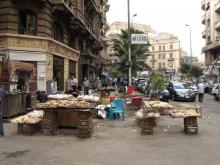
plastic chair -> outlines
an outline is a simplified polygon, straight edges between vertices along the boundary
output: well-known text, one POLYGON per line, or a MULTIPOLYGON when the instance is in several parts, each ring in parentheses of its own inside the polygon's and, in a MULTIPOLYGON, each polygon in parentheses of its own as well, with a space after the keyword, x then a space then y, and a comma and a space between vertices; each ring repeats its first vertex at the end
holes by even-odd
POLYGON ((114 115, 117 114, 119 114, 120 118, 120 119, 125 120, 125 105, 123 100, 119 99, 115 99, 111 104, 111 106, 109 110, 109 119, 112 120, 114 119, 114 115))
POLYGON ((134 86, 128 86, 128 95, 131 95, 135 90, 136 92, 136 87, 134 86))

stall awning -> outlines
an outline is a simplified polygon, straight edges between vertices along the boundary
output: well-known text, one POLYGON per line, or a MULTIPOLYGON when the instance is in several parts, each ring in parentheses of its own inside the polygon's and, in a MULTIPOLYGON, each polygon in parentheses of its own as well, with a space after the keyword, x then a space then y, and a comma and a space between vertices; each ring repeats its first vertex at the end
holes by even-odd
POLYGON ((36 70, 35 66, 34 65, 34 64, 29 63, 25 62, 15 61, 10 61, 9 63, 10 71, 10 75, 14 74, 14 72, 19 71, 26 71, 31 72, 36 70))

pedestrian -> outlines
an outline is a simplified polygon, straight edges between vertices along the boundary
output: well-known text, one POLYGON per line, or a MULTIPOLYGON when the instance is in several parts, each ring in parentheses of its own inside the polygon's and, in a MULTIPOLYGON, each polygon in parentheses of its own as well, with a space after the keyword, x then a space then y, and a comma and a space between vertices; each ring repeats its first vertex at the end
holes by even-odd
POLYGON ((3 103, 5 92, 0 86, 0 137, 3 137, 4 136, 3 123, 3 103))
POLYGON ((83 83, 84 95, 88 95, 89 91, 89 82, 85 76, 83 83))
POLYGON ((68 94, 72 94, 72 77, 71 75, 67 81, 67 92, 68 94))
POLYGON ((72 80, 71 85, 74 93, 75 92, 77 91, 78 84, 78 80, 75 76, 75 73, 72 77, 72 80))
POLYGON ((203 100, 205 90, 206 86, 201 80, 200 83, 197 85, 198 93, 199 102, 202 102, 203 100))

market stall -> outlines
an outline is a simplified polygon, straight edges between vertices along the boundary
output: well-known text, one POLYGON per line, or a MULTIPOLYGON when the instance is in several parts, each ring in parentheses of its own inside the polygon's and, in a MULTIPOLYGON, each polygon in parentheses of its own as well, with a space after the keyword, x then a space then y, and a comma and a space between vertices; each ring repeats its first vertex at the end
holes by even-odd
POLYGON ((78 128, 79 136, 82 137, 91 137, 91 135, 93 131, 92 116, 92 112, 95 108, 97 104, 89 102, 80 99, 84 99, 82 97, 78 99, 77 98, 73 98, 70 96, 69 98, 60 96, 62 97, 56 99, 53 97, 54 98, 48 97, 51 99, 44 103, 40 103, 37 105, 37 109, 40 109, 44 111, 44 113, 42 121, 42 129, 45 135, 51 135, 55 133, 58 129, 60 126, 65 127, 71 127, 78 128))
POLYGON ((0 74, 0 84, 1 88, 5 90, 6 94, 4 98, 4 109, 3 116, 4 118, 8 118, 25 113, 26 113, 26 108, 31 108, 31 102, 32 94, 35 93, 37 87, 36 74, 36 64, 27 62, 15 61, 11 60, 11 61, 0 62, 0 74))
POLYGON ((201 108, 200 106, 196 105, 192 106, 188 106, 184 107, 185 106, 174 107, 176 108, 170 111, 170 116, 174 118, 183 118, 184 124, 184 132, 187 133, 198 133, 198 125, 197 120, 198 116, 200 118, 202 117, 201 108))
POLYGON ((157 120, 160 116, 159 109, 161 108, 165 108, 169 109, 173 108, 173 106, 165 102, 155 101, 144 101, 142 109, 138 110, 136 113, 137 118, 139 126, 140 126, 142 130, 141 129, 141 134, 153 135, 153 128, 156 124, 156 118, 157 120))

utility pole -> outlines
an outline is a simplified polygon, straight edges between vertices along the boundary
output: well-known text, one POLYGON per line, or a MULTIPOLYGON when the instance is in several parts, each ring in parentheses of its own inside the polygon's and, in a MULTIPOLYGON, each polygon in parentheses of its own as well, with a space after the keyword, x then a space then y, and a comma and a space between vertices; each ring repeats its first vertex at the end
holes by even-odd
POLYGON ((131 70, 132 66, 131 57, 131 39, 130 24, 130 0, 127 0, 128 12, 128 58, 129 62, 128 77, 128 84, 130 87, 131 83, 131 70))
POLYGON ((190 31, 190 66, 192 69, 192 45, 191 32, 191 26, 187 24, 184 26, 188 26, 190 31))

